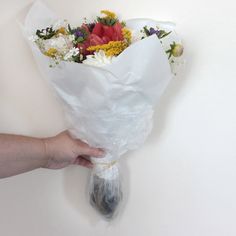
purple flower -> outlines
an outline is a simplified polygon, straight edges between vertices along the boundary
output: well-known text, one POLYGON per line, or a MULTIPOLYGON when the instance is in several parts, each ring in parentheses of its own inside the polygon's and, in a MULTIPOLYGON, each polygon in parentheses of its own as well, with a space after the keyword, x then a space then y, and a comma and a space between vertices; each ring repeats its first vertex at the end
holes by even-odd
POLYGON ((84 37, 84 33, 79 29, 77 29, 74 34, 75 34, 75 35, 77 38, 82 37, 83 38, 84 37))
POLYGON ((159 30, 155 30, 154 28, 150 28, 149 33, 151 35, 160 33, 159 32, 159 30))

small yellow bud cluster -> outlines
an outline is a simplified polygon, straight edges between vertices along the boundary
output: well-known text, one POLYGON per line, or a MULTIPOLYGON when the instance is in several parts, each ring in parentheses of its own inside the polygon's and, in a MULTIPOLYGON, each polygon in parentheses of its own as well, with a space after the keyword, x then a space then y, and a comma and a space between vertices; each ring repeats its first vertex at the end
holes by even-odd
POLYGON ((57 49, 53 48, 51 48, 47 50, 44 54, 47 56, 51 57, 55 57, 57 53, 57 49))
POLYGON ((59 28, 56 32, 57 36, 58 34, 67 35, 67 33, 65 27, 63 27, 59 28))
POLYGON ((97 51, 95 52, 102 50, 105 52, 106 56, 110 57, 111 56, 116 56, 118 55, 125 50, 128 46, 128 44, 126 42, 122 41, 110 41, 109 43, 101 45, 91 46, 86 49, 89 51, 97 51))
POLYGON ((116 19, 116 14, 108 10, 102 10, 101 13, 107 15, 105 17, 107 18, 116 19))
POLYGON ((131 43, 132 35, 131 31, 127 28, 123 28, 122 31, 123 36, 124 38, 127 42, 129 45, 131 43))

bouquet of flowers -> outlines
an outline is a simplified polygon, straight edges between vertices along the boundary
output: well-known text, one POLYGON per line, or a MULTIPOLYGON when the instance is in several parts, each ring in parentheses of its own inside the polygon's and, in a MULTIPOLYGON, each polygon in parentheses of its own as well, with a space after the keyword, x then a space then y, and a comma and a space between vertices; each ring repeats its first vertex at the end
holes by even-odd
POLYGON ((74 27, 64 20, 60 20, 38 0, 32 7, 25 18, 24 31, 29 41, 33 54, 41 72, 54 88, 64 107, 68 123, 68 128, 73 136, 82 140, 95 147, 103 148, 106 153, 106 157, 99 159, 91 157, 94 167, 92 171, 89 191, 91 204, 106 218, 112 218, 122 198, 122 192, 119 174, 118 161, 125 152, 138 148, 145 140, 151 130, 153 111, 155 105, 171 79, 175 75, 182 64, 183 47, 179 38, 173 29, 173 24, 163 23, 145 19, 135 19, 124 22, 119 20, 115 13, 105 10, 101 12, 102 15, 91 21, 86 20, 82 25, 74 27))

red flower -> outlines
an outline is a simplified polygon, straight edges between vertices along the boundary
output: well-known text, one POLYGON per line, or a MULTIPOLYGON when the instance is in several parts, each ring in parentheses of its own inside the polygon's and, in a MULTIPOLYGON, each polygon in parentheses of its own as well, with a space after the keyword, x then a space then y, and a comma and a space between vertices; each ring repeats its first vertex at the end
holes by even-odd
POLYGON ((104 25, 101 23, 97 23, 94 28, 92 32, 92 34, 93 34, 99 37, 102 43, 101 44, 98 40, 98 44, 95 45, 105 44, 111 41, 121 41, 123 40, 122 29, 122 25, 118 22, 112 26, 104 25))
POLYGON ((91 35, 90 33, 86 41, 82 43, 79 43, 77 47, 81 50, 84 55, 92 54, 92 52, 87 50, 88 47, 93 46, 105 44, 109 43, 111 41, 121 41, 125 38, 123 38, 122 29, 122 25, 118 22, 112 26, 104 25, 101 23, 96 23, 93 29, 91 35))

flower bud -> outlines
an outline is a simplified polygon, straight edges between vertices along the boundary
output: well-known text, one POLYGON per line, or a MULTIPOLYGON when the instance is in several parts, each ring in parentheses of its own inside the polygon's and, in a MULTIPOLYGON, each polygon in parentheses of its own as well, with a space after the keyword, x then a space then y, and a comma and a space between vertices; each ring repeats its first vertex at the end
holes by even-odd
POLYGON ((184 48, 183 47, 181 44, 175 44, 172 50, 172 55, 175 57, 180 57, 183 53, 184 48))

